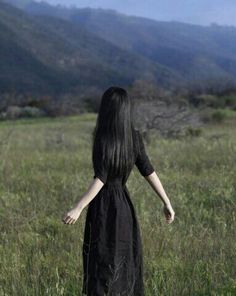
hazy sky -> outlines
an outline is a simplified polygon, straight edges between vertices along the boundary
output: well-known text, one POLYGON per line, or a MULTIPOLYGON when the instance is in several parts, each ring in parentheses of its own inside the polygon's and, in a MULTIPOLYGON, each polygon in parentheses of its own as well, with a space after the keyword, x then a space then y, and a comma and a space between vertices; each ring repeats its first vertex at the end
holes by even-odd
POLYGON ((67 6, 74 5, 78 7, 92 7, 96 8, 98 7, 115 9, 118 11, 131 15, 137 15, 159 20, 174 20, 197 24, 207 25, 213 22, 223 25, 236 25, 236 0, 43 0, 52 4, 62 4, 67 6))

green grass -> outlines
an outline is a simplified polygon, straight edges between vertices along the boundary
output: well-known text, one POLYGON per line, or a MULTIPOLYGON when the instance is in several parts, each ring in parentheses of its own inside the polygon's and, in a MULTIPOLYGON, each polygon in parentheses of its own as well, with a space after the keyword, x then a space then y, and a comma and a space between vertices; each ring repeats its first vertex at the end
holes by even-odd
MULTIPOLYGON (((1 239, 0 248, 0 295, 22 296, 49 295, 81 295, 82 279, 82 245, 86 208, 75 225, 65 225, 60 221, 63 214, 69 210, 86 190, 93 176, 91 157, 91 133, 97 117, 93 114, 84 114, 76 117, 67 117, 51 119, 23 120, 0 123, 0 222, 1 239)), ((163 185, 176 213, 175 221, 169 225, 165 223, 161 201, 135 167, 127 183, 138 217, 142 233, 144 261, 145 296, 164 295, 192 295, 196 296, 215 295, 236 295, 236 171, 236 127, 234 119, 220 124, 212 124, 205 127, 201 136, 192 138, 167 140, 152 134, 150 145, 146 146, 150 158, 163 185)))

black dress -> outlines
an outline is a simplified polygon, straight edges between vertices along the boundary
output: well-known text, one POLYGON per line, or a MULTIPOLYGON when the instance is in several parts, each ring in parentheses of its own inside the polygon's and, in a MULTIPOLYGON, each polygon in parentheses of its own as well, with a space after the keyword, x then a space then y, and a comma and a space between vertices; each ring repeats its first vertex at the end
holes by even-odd
MULTIPOLYGON (((142 244, 139 225, 137 219, 135 210, 130 198, 129 192, 126 186, 122 181, 122 176, 112 181, 107 181, 108 177, 105 171, 100 168, 98 160, 94 166, 94 178, 98 177, 105 184, 93 200, 89 203, 86 218, 84 234, 83 251, 83 268, 84 272, 82 293, 89 296, 102 296, 106 295, 113 296, 144 296, 143 269, 142 244)), ((134 149, 135 157, 135 164, 142 176, 146 176, 155 171, 146 153, 142 137, 139 131, 135 130, 135 147, 140 144, 140 150, 134 149)))

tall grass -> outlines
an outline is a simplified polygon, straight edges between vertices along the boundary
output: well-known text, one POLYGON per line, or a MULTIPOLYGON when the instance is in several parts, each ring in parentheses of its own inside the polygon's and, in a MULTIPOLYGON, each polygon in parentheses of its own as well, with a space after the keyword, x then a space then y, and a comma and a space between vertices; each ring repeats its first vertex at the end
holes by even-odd
MULTIPOLYGON (((95 115, 87 114, 78 117, 10 122, 0 124, 0 221, 1 238, 0 249, 0 295, 31 295, 81 295, 82 281, 82 245, 86 208, 75 225, 66 225, 61 222, 62 215, 69 210, 86 190, 93 176, 91 157, 91 134, 95 121, 95 115)), ((236 295, 236 167, 236 127, 227 123, 207 126, 201 136, 192 138, 167 140, 153 134, 150 145, 146 146, 151 160, 171 201, 176 214, 175 221, 169 225, 165 223, 161 201, 135 167, 127 183, 138 217, 142 235, 144 259, 144 272, 146 296, 161 295, 236 295)))

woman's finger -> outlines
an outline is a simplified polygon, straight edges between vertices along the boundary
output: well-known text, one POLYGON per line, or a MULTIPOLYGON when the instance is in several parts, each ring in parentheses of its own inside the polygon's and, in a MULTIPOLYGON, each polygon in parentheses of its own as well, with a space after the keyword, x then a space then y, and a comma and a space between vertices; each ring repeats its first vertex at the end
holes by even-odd
POLYGON ((70 221, 71 217, 68 215, 64 220, 65 223, 68 223, 70 221))
POLYGON ((68 222, 68 224, 72 224, 74 220, 74 218, 70 218, 68 222))
POLYGON ((62 221, 66 221, 67 218, 68 220, 69 215, 67 214, 66 213, 63 217, 62 221))

